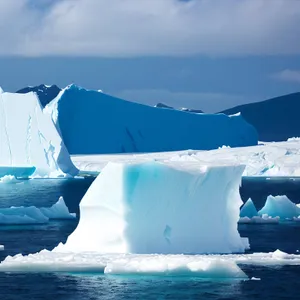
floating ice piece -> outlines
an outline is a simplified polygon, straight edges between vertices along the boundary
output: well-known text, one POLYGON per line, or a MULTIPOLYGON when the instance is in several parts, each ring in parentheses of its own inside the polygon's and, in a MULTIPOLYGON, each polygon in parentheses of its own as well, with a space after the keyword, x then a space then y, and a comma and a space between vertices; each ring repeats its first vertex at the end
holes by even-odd
POLYGON ((263 215, 261 216, 255 216, 251 218, 247 217, 242 217, 239 219, 239 223, 242 224, 278 224, 280 220, 280 218, 279 217, 275 217, 273 218, 267 215, 263 215))
POLYGON ((80 203, 80 220, 78 226, 61 250, 77 252, 86 251, 94 251, 104 253, 140 253, 144 254, 153 253, 221 253, 244 252, 246 245, 245 241, 241 239, 237 229, 237 224, 239 217, 239 210, 242 203, 239 193, 239 186, 244 166, 222 166, 204 165, 198 162, 177 162, 167 163, 148 162, 150 163, 132 164, 109 163, 93 183, 80 203))
POLYGON ((0 178, 0 183, 3 184, 11 184, 20 183, 20 180, 18 180, 14 177, 16 176, 6 175, 0 178))
POLYGON ((71 219, 76 217, 76 215, 70 213, 62 197, 60 197, 57 203, 52 206, 53 207, 47 208, 38 208, 34 206, 28 207, 16 207, 6 208, 0 209, 0 224, 5 225, 10 225, 33 224, 42 224, 46 223, 51 219, 71 219))
MULTIPOLYGON (((67 150, 49 115, 43 113, 40 103, 35 93, 20 94, 8 93, 0 93, 0 162, 0 166, 9 167, 21 167, 29 169, 35 166, 36 170, 34 174, 43 176, 47 175, 55 170, 61 174, 66 173, 72 175, 77 175, 78 171, 71 161, 67 150)), ((14 173, 6 173, 3 175, 12 175, 19 176, 14 173)))
POLYGON ((47 218, 52 219, 71 219, 76 217, 76 214, 70 213, 64 201, 63 197, 60 197, 58 201, 59 202, 57 202, 49 208, 40 208, 40 210, 44 216, 45 215, 47 218))
POLYGON ((243 218, 245 217, 252 218, 259 215, 254 204, 252 200, 250 199, 248 199, 246 203, 243 206, 240 212, 240 217, 243 218))
POLYGON ((119 254, 102 254, 94 252, 89 252, 75 253, 69 252, 61 253, 54 249, 53 251, 43 250, 38 253, 25 256, 19 254, 13 257, 9 256, 0 264, 0 272, 87 272, 111 274, 172 275, 194 275, 206 278, 239 278, 244 279, 248 277, 245 274, 237 265, 258 265, 263 266, 300 265, 300 255, 284 253, 278 250, 274 252, 266 253, 219 255, 159 255, 155 254, 149 255, 119 254))
POLYGON ((0 251, 3 251, 4 249, 4 245, 0 245, 0 251))
POLYGON ((298 217, 300 214, 300 209, 297 205, 292 202, 285 196, 276 196, 276 197, 269 195, 264 206, 258 213, 260 215, 266 214, 272 217, 280 217, 281 220, 288 219, 293 219, 294 217, 298 217))
POLYGON ((36 170, 36 168, 32 166, 24 167, 14 167, 0 166, 0 175, 1 179, 6 176, 11 176, 19 178, 27 178, 31 176, 36 170))

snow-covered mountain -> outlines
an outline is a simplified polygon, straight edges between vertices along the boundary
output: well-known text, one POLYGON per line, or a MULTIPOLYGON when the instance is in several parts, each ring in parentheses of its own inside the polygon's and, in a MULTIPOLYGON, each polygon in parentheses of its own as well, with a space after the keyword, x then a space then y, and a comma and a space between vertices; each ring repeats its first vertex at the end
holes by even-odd
POLYGON ((63 140, 71 154, 129 153, 140 152, 151 152, 172 151, 186 149, 198 149, 205 150, 214 149, 224 145, 233 147, 253 145, 257 144, 257 133, 253 126, 249 124, 240 116, 233 116, 229 117, 223 114, 190 114, 176 110, 156 108, 127 101, 110 96, 101 92, 81 88, 76 85, 72 85, 63 90, 59 94, 49 105, 45 107, 45 111, 51 114, 53 120, 62 136, 63 140))
POLYGON ((21 89, 16 92, 17 93, 25 94, 30 92, 34 92, 37 94, 42 105, 44 107, 51 101, 56 97, 61 90, 57 85, 46 85, 42 84, 38 86, 31 86, 21 89))
POLYGON ((258 132, 259 140, 266 141, 284 141, 291 137, 300 137, 300 117, 299 113, 300 109, 300 93, 294 93, 292 94, 286 95, 260 102, 243 105, 228 109, 222 112, 228 115, 240 112, 247 122, 248 122, 254 126, 258 132))
POLYGON ((186 108, 178 108, 178 109, 167 105, 163 103, 159 103, 154 106, 158 108, 174 109, 181 111, 189 112, 194 113, 205 113, 201 110, 186 108))

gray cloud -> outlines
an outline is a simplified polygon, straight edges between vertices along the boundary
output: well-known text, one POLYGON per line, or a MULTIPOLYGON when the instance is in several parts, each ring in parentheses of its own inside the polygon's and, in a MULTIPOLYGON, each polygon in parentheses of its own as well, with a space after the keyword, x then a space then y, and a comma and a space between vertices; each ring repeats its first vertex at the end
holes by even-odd
POLYGON ((34 6, 32 0, 22 0, 14 1, 0 0, 0 33, 1 43, 0 54, 5 55, 39 56, 58 55, 118 57, 154 55, 167 55, 178 56, 202 54, 212 56, 300 54, 300 1, 272 0, 199 0, 184 1, 170 0, 57 0, 51 5, 44 8, 34 6))

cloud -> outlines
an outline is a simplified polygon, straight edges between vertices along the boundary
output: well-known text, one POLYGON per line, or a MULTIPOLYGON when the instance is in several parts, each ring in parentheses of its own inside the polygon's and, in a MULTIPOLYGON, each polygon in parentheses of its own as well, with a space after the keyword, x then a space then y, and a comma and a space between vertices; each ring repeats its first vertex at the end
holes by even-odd
POLYGON ((64 55, 81 56, 122 57, 162 55, 169 56, 206 55, 212 56, 300 54, 300 1, 272 0, 199 0, 182 1, 176 0, 56 0, 50 5, 48 0, 44 0, 47 5, 44 9, 34 5, 32 0, 22 0, 14 1, 0 0, 0 31, 1 45, 0 54, 5 55, 38 56, 64 55))
POLYGON ((282 71, 272 75, 273 78, 279 80, 287 82, 293 82, 300 83, 300 70, 296 70, 286 69, 282 71))
POLYGON ((228 108, 233 107, 238 105, 263 100, 259 98, 247 97, 241 95, 214 93, 188 92, 173 92, 168 90, 160 89, 142 89, 140 90, 125 90, 118 92, 113 93, 114 96, 133 101, 153 106, 160 102, 176 108, 183 107, 195 109, 200 109, 205 112, 210 113, 219 112, 228 108))

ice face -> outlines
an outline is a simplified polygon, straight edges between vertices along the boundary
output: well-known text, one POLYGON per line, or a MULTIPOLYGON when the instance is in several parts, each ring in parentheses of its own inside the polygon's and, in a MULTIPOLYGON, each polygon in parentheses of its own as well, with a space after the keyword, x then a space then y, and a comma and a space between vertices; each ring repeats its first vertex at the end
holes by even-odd
POLYGON ((31 224, 40 224, 47 223, 51 219, 72 219, 76 217, 74 214, 70 214, 68 209, 62 197, 60 197, 57 203, 55 203, 52 207, 46 208, 38 208, 34 206, 28 207, 16 207, 6 208, 0 209, 0 224, 10 225, 31 224))
MULTIPOLYGON (((0 166, 7 168, 6 173, 1 175, 12 175, 18 176, 15 173, 11 174, 8 171, 9 167, 21 167, 29 169, 36 168, 35 175, 46 176, 54 172, 62 174, 64 173, 72 175, 76 175, 78 171, 74 166, 70 159, 69 155, 49 115, 44 115, 37 97, 34 93, 22 94, 4 93, 0 93, 0 166)), ((12 172, 18 170, 9 170, 12 172)))
POLYGON ((233 147, 253 145, 257 145, 257 134, 255 129, 240 116, 234 116, 230 117, 223 114, 194 114, 173 110, 166 110, 130 102, 112 97, 101 92, 88 90, 72 85, 61 92, 45 109, 51 116, 61 134, 70 154, 130 153, 180 150, 187 149, 214 149, 226 144, 233 147))
POLYGON ((267 200, 264 207, 257 213, 260 215, 266 214, 272 217, 280 217, 280 219, 293 219, 294 217, 298 217, 300 214, 300 209, 297 205, 292 202, 285 196, 278 196, 274 197, 272 196, 268 196, 267 200))
POLYGON ((244 166, 207 166, 192 162, 164 163, 149 162, 138 164, 127 164, 109 163, 93 183, 80 203, 80 221, 78 226, 60 251, 93 251, 105 253, 221 253, 243 252, 246 247, 237 230, 237 224, 239 217, 239 209, 242 203, 239 194, 239 186, 244 166))

